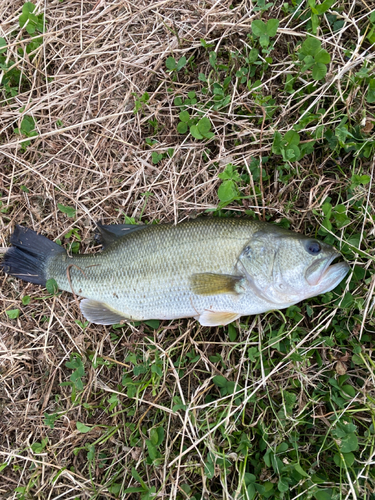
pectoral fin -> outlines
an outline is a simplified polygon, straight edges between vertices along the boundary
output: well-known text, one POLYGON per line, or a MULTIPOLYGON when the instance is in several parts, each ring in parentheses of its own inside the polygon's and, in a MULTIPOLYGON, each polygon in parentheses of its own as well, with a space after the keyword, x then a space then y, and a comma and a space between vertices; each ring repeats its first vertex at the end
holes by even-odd
POLYGON ((195 318, 200 322, 200 324, 204 326, 215 326, 226 325, 238 319, 241 315, 237 313, 229 312, 218 312, 206 310, 199 316, 195 318))
POLYGON ((199 274, 194 274, 191 278, 191 290, 198 295, 208 295, 231 294, 240 294, 244 292, 244 286, 245 279, 241 276, 236 276, 223 274, 205 273, 201 273, 199 274))
POLYGON ((106 304, 101 302, 90 299, 83 299, 80 303, 81 312, 86 319, 92 323, 96 324, 105 325, 110 325, 114 324, 119 323, 124 320, 129 318, 125 317, 121 312, 117 311, 106 304))

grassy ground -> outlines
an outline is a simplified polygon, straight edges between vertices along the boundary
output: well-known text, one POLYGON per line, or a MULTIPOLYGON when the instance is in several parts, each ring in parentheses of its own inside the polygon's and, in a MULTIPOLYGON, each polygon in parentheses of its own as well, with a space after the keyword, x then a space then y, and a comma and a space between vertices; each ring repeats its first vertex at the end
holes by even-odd
POLYGON ((0 67, 2 71, 0 122, 0 199, 1 247, 8 247, 12 225, 19 222, 61 242, 75 252, 95 252, 94 222, 178 222, 195 216, 247 216, 273 221, 305 234, 317 236, 339 248, 351 265, 351 274, 336 290, 282 311, 244 318, 228 327, 204 328, 195 321, 151 322, 119 327, 104 327, 85 323, 71 294, 52 295, 42 288, 0 275, 0 497, 19 499, 179 499, 375 499, 375 484, 374 287, 375 212, 374 208, 375 12, 372 0, 206 1, 182 2, 167 0, 36 1, 36 8, 16 0, 2 0, 0 12, 0 67))

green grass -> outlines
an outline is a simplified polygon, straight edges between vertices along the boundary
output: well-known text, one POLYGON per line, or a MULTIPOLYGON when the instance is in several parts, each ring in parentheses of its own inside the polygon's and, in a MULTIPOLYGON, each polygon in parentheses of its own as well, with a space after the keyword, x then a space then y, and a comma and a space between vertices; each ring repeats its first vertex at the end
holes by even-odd
POLYGON ((258 1, 186 6, 189 16, 171 1, 153 6, 106 2, 112 9, 81 12, 81 3, 63 1, 42 11, 20 1, 7 9, 7 19, 19 20, 0 37, 1 99, 5 126, 0 137, 2 247, 6 246, 12 223, 24 223, 49 235, 72 252, 94 251, 89 221, 152 223, 178 221, 197 216, 261 218, 320 239, 337 247, 352 266, 349 276, 334 290, 284 310, 246 318, 226 327, 204 328, 193 321, 153 321, 105 328, 84 322, 71 295, 57 293, 52 282, 46 291, 2 276, 1 352, 0 425, 0 494, 13 499, 47 498, 132 499, 318 500, 375 499, 375 368, 373 352, 375 275, 374 270, 375 227, 374 192, 375 15, 371 2, 258 1))

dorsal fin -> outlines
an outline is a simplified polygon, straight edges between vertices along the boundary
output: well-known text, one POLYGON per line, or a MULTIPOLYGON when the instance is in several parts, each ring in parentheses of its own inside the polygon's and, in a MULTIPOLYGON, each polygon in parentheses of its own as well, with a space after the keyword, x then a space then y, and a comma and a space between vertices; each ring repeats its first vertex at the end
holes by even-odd
POLYGON ((105 225, 98 222, 96 224, 99 232, 95 237, 96 242, 102 245, 103 249, 107 248, 109 246, 120 237, 122 237, 136 231, 144 229, 149 226, 143 224, 141 225, 127 224, 105 225))

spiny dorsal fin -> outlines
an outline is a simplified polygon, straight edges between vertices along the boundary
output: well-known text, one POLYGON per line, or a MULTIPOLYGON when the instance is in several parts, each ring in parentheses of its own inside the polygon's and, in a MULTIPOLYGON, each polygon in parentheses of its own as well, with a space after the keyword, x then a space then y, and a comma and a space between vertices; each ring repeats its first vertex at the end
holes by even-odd
POLYGON ((236 276, 223 274, 207 273, 202 273, 198 274, 194 274, 190 279, 191 289, 196 295, 208 295, 231 294, 237 295, 244 292, 244 287, 243 287, 245 280, 242 276, 236 276))
POLYGON ((218 312, 206 310, 201 315, 196 318, 202 326, 215 326, 226 325, 238 319, 241 315, 237 313, 229 312, 218 312))
POLYGON ((97 222, 97 228, 100 233, 96 235, 96 241, 102 245, 103 249, 107 248, 109 246, 120 237, 127 235, 135 231, 141 230, 149 226, 142 224, 143 225, 127 224, 105 225, 97 222))

